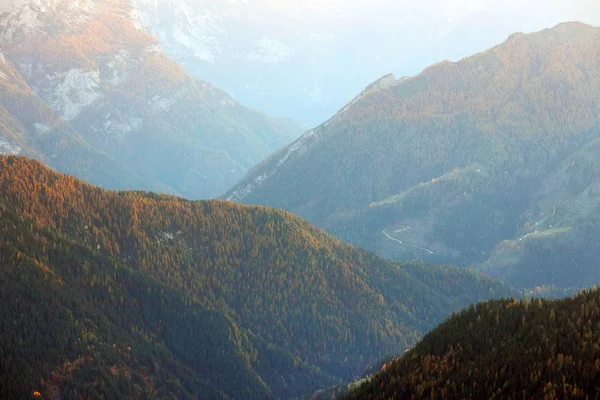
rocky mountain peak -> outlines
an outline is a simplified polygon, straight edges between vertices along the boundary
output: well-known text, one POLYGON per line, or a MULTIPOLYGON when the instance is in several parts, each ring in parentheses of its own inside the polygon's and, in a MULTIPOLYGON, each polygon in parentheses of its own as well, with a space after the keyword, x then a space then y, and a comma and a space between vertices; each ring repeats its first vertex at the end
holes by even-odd
MULTIPOLYGON (((127 168, 156 182, 171 181, 162 185, 131 186, 133 182, 123 174, 112 182, 123 181, 112 188, 154 188, 195 198, 215 196, 223 192, 245 174, 250 167, 298 135, 300 131, 291 124, 271 119, 236 103, 232 97, 211 85, 194 78, 164 53, 158 39, 146 31, 134 3, 127 0, 37 0, 13 3, 0 14, 0 46, 7 61, 14 69, 15 82, 26 82, 28 99, 56 114, 56 119, 80 135, 78 141, 95 150, 132 164, 127 168)), ((49 129, 35 129, 45 122, 24 114, 20 130, 34 136, 49 129)), ((40 158, 46 151, 39 148, 36 153, 40 158)), ((91 179, 93 183, 104 184, 102 180, 91 179)), ((10 77, 9 71, 0 70, 3 74, 10 77)), ((54 152, 47 155, 58 158, 54 152)))

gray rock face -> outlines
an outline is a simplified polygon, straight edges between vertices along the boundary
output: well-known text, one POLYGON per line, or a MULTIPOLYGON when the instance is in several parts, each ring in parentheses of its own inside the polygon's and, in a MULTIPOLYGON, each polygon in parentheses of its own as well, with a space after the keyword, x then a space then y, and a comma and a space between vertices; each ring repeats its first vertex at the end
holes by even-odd
MULTIPOLYGON (((285 121, 274 120, 241 106, 227 94, 186 74, 183 69, 163 53, 160 42, 143 28, 139 11, 128 0, 106 1, 82 0, 36 0, 5 7, 0 15, 0 44, 3 56, 33 97, 37 97, 55 114, 53 118, 76 132, 78 140, 93 150, 104 154, 142 178, 159 183, 158 187, 192 198, 205 198, 219 195, 244 176, 248 169, 300 134, 300 129, 285 121)), ((52 128, 52 123, 22 116, 21 121, 29 135, 47 134, 52 128)), ((139 185, 106 170, 105 175, 116 176, 115 189, 154 189, 158 186, 139 185)), ((49 159, 50 154, 34 145, 32 151, 41 158, 49 159)), ((0 78, 9 79, 9 75, 0 68, 0 78)))

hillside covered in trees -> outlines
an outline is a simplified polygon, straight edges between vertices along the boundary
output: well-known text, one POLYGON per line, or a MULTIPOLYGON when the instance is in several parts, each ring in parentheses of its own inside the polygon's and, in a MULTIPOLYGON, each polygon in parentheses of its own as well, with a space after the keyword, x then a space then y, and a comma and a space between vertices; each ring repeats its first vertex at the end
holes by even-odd
POLYGON ((247 399, 292 398, 352 379, 379 358, 410 346, 447 316, 475 301, 511 295, 511 290, 492 280, 458 268, 414 263, 392 263, 342 243, 287 212, 217 201, 193 202, 153 193, 104 191, 69 176, 54 173, 38 162, 19 157, 0 157, 0 296, 3 311, 0 315, 0 398, 28 398, 36 390, 44 396, 67 398, 242 398, 247 399))
POLYGON ((372 85, 330 120, 254 168, 244 180, 223 197, 246 204, 259 204, 286 209, 303 217, 337 237, 392 259, 417 259, 462 265, 477 265, 488 273, 524 288, 540 285, 582 288, 600 280, 595 249, 588 244, 600 235, 600 226, 594 222, 600 202, 597 194, 600 172, 594 154, 600 130, 600 29, 579 23, 565 23, 537 33, 512 35, 506 42, 456 63, 441 61, 414 77, 398 79, 388 76, 372 85))
POLYGON ((564 300, 552 301, 538 299, 521 301, 511 300, 493 301, 472 306, 449 319, 429 334, 410 352, 388 364, 370 380, 340 399, 413 399, 446 398, 501 399, 591 399, 600 398, 600 290, 594 289, 564 300))

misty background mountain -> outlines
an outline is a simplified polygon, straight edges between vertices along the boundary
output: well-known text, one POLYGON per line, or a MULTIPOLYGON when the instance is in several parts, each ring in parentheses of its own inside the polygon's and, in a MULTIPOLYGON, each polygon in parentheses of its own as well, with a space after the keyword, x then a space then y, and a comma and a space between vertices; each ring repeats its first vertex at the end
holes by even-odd
POLYGON ((2 153, 26 155, 40 159, 55 168, 111 189, 145 189, 182 195, 191 198, 207 198, 217 196, 236 182, 255 164, 300 134, 302 130, 288 120, 276 120, 239 104, 227 94, 208 83, 192 77, 164 53, 158 40, 144 31, 135 17, 136 11, 128 0, 94 1, 41 0, 29 2, 0 13, 1 79, 4 129, 0 134, 2 153))
POLYGON ((162 42, 166 52, 191 73, 223 89, 242 103, 276 117, 291 118, 309 129, 326 120, 376 78, 391 73, 401 76, 417 74, 427 65, 446 59, 454 61, 490 47, 515 32, 533 32, 564 21, 575 20, 600 25, 600 7, 597 2, 588 0, 518 1, 429 0, 417 2, 384 0, 357 0, 291 1, 260 0, 254 1, 182 0, 135 0, 141 23, 162 42))

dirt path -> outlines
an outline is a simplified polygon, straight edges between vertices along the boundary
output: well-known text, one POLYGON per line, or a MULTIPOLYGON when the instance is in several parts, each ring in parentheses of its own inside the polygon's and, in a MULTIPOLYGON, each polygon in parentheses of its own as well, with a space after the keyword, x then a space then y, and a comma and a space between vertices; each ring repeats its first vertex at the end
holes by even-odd
POLYGON ((430 254, 435 254, 434 252, 429 249, 422 247, 414 245, 407 244, 402 242, 402 241, 391 236, 385 231, 387 230, 383 230, 382 233, 389 239, 399 243, 399 244, 403 246, 412 248, 426 252, 430 254))

